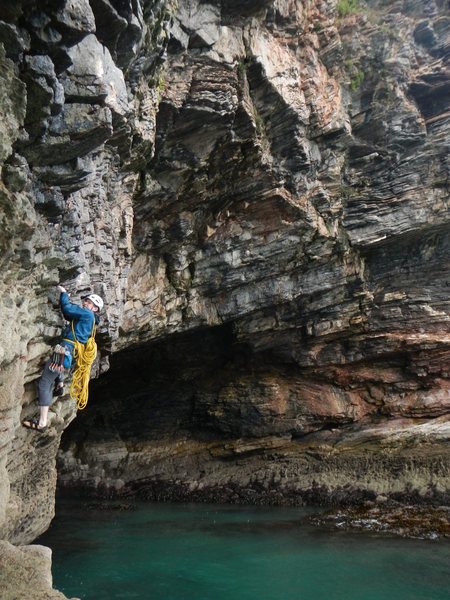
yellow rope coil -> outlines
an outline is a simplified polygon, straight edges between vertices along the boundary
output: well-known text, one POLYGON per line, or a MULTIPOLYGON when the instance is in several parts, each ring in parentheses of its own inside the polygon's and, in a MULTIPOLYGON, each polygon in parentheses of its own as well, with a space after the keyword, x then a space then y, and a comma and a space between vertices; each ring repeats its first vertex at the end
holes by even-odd
POLYGON ((70 395, 72 399, 76 400, 78 410, 82 410, 86 407, 88 400, 88 388, 91 368, 97 354, 97 347, 93 334, 85 344, 75 341, 74 357, 76 358, 76 367, 72 379, 70 387, 70 395))

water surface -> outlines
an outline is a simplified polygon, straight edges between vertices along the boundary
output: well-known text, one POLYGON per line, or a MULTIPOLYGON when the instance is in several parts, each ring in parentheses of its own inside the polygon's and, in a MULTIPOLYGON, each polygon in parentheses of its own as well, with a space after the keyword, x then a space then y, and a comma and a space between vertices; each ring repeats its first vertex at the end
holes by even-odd
POLYGON ((363 533, 356 534, 318 529, 307 523, 307 509, 264 508, 205 505, 136 504, 134 510, 126 511, 91 509, 86 503, 60 502, 50 530, 37 541, 52 547, 54 586, 69 597, 75 596, 84 600, 138 599, 151 600, 448 600, 450 596, 450 543, 381 537, 363 533))

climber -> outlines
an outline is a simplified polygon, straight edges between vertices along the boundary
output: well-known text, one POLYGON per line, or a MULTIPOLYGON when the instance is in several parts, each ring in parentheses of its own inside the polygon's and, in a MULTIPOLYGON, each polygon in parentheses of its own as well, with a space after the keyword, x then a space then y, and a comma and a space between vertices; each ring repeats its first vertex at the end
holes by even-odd
POLYGON ((75 343, 74 338, 84 345, 91 335, 99 319, 96 313, 103 308, 103 299, 95 293, 82 296, 82 307, 69 301, 69 295, 64 287, 60 285, 56 288, 60 291, 60 307, 64 316, 69 322, 63 332, 61 341, 55 348, 51 358, 46 363, 42 374, 38 382, 38 401, 40 409, 39 418, 34 418, 21 421, 24 427, 43 433, 47 427, 48 412, 51 404, 53 395, 59 396, 63 394, 64 371, 69 370, 72 364, 75 343))

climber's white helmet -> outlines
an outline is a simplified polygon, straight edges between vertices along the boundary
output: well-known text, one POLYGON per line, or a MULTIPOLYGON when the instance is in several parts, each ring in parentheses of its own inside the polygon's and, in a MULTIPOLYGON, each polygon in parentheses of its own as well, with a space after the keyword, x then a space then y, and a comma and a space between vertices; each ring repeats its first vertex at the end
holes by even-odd
POLYGON ((90 294, 88 295, 83 297, 83 299, 87 299, 91 301, 98 309, 99 311, 103 309, 104 303, 101 297, 96 294, 90 294))

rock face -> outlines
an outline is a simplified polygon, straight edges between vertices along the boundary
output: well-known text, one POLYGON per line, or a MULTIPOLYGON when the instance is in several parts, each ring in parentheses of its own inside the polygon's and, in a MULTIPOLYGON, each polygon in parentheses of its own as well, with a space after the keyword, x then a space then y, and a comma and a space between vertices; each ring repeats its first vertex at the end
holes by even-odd
POLYGON ((109 497, 137 495, 145 499, 300 505, 313 502, 328 504, 356 504, 382 496, 398 501, 445 504, 449 502, 450 468, 447 449, 450 438, 450 420, 447 414, 437 418, 391 417, 379 413, 358 418, 355 396, 336 385, 330 389, 299 376, 293 368, 251 363, 243 351, 237 351, 229 331, 219 329, 175 337, 171 343, 163 342, 112 357, 110 373, 93 385, 95 403, 70 426, 64 437, 59 454, 59 482, 64 491, 109 497), (325 389, 329 401, 324 403, 325 389))
POLYGON ((36 545, 16 547, 5 541, 0 541, 0 579, 2 594, 2 600, 24 600, 30 598, 34 600, 63 600, 67 598, 61 593, 52 589, 51 560, 51 551, 45 547, 36 545))
POLYGON ((0 6, 0 160, 1 250, 0 527, 3 537, 15 543, 29 543, 49 525, 56 481, 54 463, 62 432, 74 416, 73 404, 66 398, 54 405, 50 435, 40 437, 20 427, 20 419, 34 411, 34 384, 60 324, 50 292, 59 281, 75 296, 89 289, 105 297, 107 307, 98 338, 101 353, 88 411, 67 430, 60 456, 61 484, 97 492, 141 493, 149 497, 227 498, 231 501, 298 501, 360 497, 382 493, 445 501, 449 494, 448 419, 450 404, 448 145, 450 121, 449 9, 443 0, 362 1, 349 12, 344 2, 290 0, 185 2, 122 0, 21 0, 0 6))
MULTIPOLYGON (((94 370, 97 374, 108 368, 108 356, 117 333, 126 296, 127 272, 132 256, 133 197, 139 177, 137 165, 143 166, 152 154, 157 93, 152 78, 157 70, 165 36, 163 29, 169 15, 163 2, 147 2, 145 19, 140 2, 90 3, 86 0, 47 0, 38 3, 26 0, 4 1, 0 7, 0 319, 2 335, 0 349, 0 537, 17 544, 29 543, 46 529, 53 515, 56 480, 55 459, 62 431, 75 415, 73 403, 67 397, 53 406, 50 431, 45 437, 23 429, 19 422, 35 412, 35 384, 41 368, 58 336, 62 324, 53 290, 57 282, 64 283, 77 301, 81 292, 89 290, 101 294, 109 305, 98 334, 102 354, 94 370), (96 21, 100 12, 108 22, 96 21)), ((10 593, 13 598, 31 597, 24 587, 10 593)), ((63 597, 43 589, 40 597, 63 597)), ((18 551, 14 555, 19 563, 24 556, 18 551)), ((44 571, 38 562, 33 572, 44 571)))
POLYGON ((167 17, 165 5, 154 2, 145 24, 139 3, 119 3, 119 13, 110 4, 110 23, 119 23, 122 33, 133 32, 117 49, 115 37, 103 45, 101 30, 97 38, 95 13, 103 8, 86 0, 50 0, 38 4, 24 1, 3 3, 0 12, 1 109, 2 113, 0 158, 2 165, 0 195, 1 208, 1 323, 2 329, 0 407, 2 415, 0 466, 0 528, 11 541, 27 542, 46 529, 53 512, 56 477, 54 461, 63 427, 74 417, 73 403, 64 401, 55 406, 53 433, 44 439, 30 435, 20 427, 20 418, 34 411, 35 381, 62 324, 53 290, 57 282, 64 283, 77 301, 79 293, 90 290, 103 295, 109 307, 100 327, 101 360, 96 369, 97 373, 107 368, 110 350, 117 333, 126 294, 126 280, 132 252, 133 197, 139 175, 130 162, 145 153, 151 154, 157 95, 149 80, 152 69, 152 51, 162 49, 162 27, 167 17), (140 69, 130 67, 146 59, 146 78, 140 69), (121 53, 120 69, 114 62, 121 53))
POLYGON ((446 501, 449 488, 448 434, 449 394, 449 331, 448 90, 449 9, 440 2, 373 2, 347 15, 342 3, 251 3, 242 7, 191 2, 178 9, 171 27, 156 124, 155 150, 135 197, 134 251, 123 318, 112 369, 95 389, 96 406, 70 428, 61 453, 61 484, 106 493, 141 493, 154 497, 302 502, 313 498, 350 501, 379 493, 446 501), (377 436, 361 434, 376 424, 377 436))

